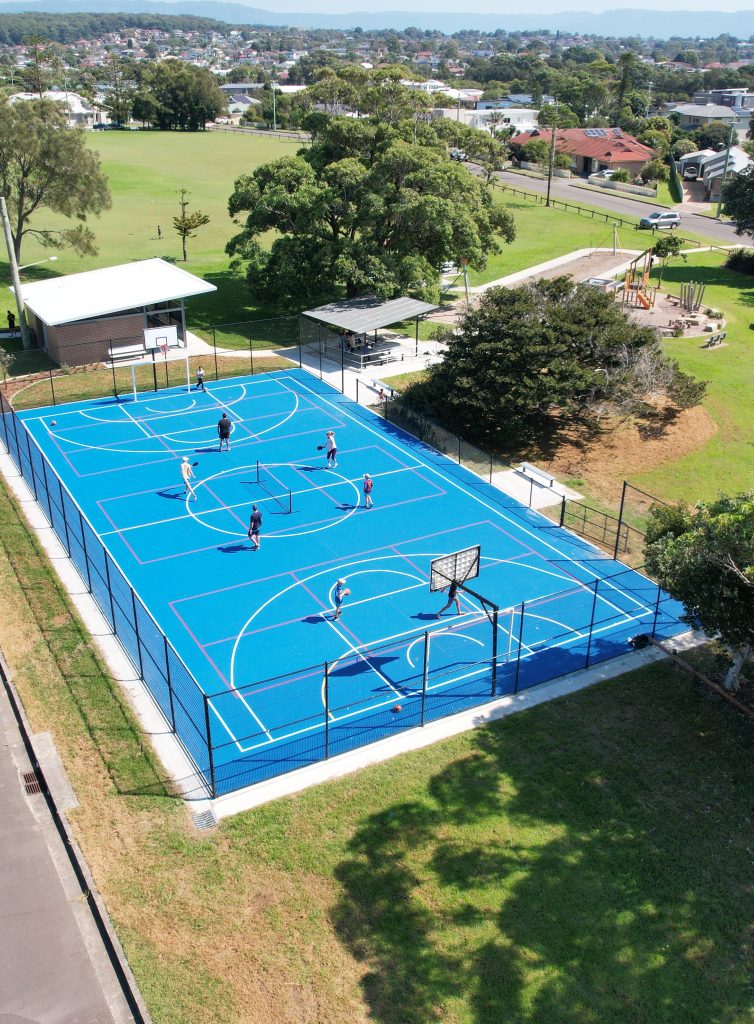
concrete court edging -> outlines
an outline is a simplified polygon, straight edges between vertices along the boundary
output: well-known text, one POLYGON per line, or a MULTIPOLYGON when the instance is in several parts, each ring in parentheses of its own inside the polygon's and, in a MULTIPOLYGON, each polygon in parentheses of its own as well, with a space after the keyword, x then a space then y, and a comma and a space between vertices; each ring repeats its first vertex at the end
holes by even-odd
MULTIPOLYGON (((621 656, 512 695, 507 695, 473 709, 438 720, 318 763, 215 799, 210 803, 215 817, 220 819, 302 791, 313 786, 351 774, 365 767, 386 761, 406 752, 417 750, 558 698, 566 696, 650 664, 665 660, 665 654, 651 646, 639 651, 630 651, 621 656)), ((674 650, 685 650, 704 642, 704 635, 690 631, 673 638, 674 650)))

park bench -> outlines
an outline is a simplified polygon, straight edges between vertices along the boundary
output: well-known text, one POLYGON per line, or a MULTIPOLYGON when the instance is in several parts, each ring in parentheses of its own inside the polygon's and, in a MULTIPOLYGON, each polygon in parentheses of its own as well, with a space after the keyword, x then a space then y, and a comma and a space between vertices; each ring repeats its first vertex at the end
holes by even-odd
POLYGON ((710 335, 704 347, 709 348, 715 347, 721 344, 727 336, 727 331, 722 331, 710 335))
POLYGON ((145 356, 145 348, 143 342, 114 347, 113 345, 108 346, 109 355, 112 362, 128 359, 133 359, 145 356))
POLYGON ((546 486, 552 488, 556 482, 556 478, 546 471, 539 468, 525 461, 517 471, 521 474, 532 479, 541 486, 546 486))

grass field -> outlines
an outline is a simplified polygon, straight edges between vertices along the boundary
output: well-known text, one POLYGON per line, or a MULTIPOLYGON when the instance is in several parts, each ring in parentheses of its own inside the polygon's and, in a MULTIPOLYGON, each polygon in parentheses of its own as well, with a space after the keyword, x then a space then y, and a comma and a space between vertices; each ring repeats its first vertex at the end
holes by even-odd
POLYGON ((718 491, 733 492, 752 489, 754 485, 754 401, 754 329, 754 278, 727 270, 722 265, 726 257, 719 253, 702 253, 689 256, 686 263, 672 264, 664 273, 663 288, 678 295, 680 282, 696 281, 705 283, 704 305, 722 311, 725 315, 727 336, 725 346, 718 349, 705 349, 703 339, 669 339, 664 344, 669 354, 676 358, 684 370, 709 381, 708 395, 704 403, 717 425, 717 433, 708 443, 685 458, 654 469, 638 477, 635 482, 664 497, 691 500, 713 497, 718 491))
POLYGON ((24 521, 0 483, 0 639, 35 731, 50 730, 81 802, 70 816, 156 1024, 260 1024, 275 1020, 304 1024, 428 1024, 553 1024, 710 1024, 748 1024, 754 997, 750 967, 752 884, 751 845, 752 726, 668 665, 656 666, 226 821, 211 834, 193 832, 137 727, 24 521))

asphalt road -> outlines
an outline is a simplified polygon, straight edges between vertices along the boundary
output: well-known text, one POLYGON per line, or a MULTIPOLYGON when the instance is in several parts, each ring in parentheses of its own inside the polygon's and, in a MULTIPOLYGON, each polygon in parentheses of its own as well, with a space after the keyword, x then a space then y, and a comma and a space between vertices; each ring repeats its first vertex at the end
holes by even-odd
MULTIPOLYGON (((553 178, 551 194, 554 198, 605 210, 626 217, 640 217, 651 213, 653 208, 650 204, 629 199, 612 193, 603 193, 575 187, 563 179, 553 178)), ((745 244, 744 240, 736 234, 734 228, 729 224, 721 222, 676 208, 681 217, 680 234, 692 234, 705 236, 726 245, 745 244)), ((500 172, 496 176, 501 182, 529 192, 547 193, 547 184, 545 180, 508 172, 500 172)))

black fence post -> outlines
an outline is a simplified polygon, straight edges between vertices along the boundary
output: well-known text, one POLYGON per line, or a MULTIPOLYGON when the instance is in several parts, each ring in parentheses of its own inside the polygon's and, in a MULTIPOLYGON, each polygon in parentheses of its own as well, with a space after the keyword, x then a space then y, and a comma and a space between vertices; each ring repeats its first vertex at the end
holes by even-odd
POLYGON ((324 662, 324 703, 325 725, 325 759, 329 759, 329 721, 330 717, 329 708, 329 662, 324 662))
POLYGON ((523 640, 523 635, 525 608, 525 602, 521 602, 520 620, 518 640, 518 649, 516 667, 514 686, 514 693, 518 693, 519 685, 520 666, 523 640))
POLYGON ((51 394, 54 407, 56 404, 56 399, 54 385, 54 378, 52 372, 52 368, 50 368, 48 372, 49 372, 49 376, 51 387, 51 394))
POLYGON ((656 633, 662 591, 660 586, 658 584, 657 591, 657 595, 653 619, 651 636, 654 637, 656 633))
POLYGON ((21 457, 21 450, 18 436, 17 417, 14 411, 12 417, 12 421, 16 445, 16 449, 18 461, 17 465, 20 473, 23 477, 21 457))
POLYGON ((458 463, 460 466, 461 462, 461 439, 459 435, 457 439, 458 441, 458 463))
POLYGON ((597 597, 598 593, 599 579, 595 579, 594 590, 594 594, 592 604, 589 632, 588 643, 585 664, 585 668, 589 666, 590 660, 593 631, 597 597))
POLYGON ((613 554, 613 558, 617 561, 619 552, 620 541, 622 526, 627 486, 627 481, 624 480, 623 485, 620 506, 617 529, 616 536, 616 541, 613 554))
POLYGON ((10 448, 6 417, 8 415, 7 408, 7 404, 4 397, 0 394, 0 410, 5 436, 5 446, 8 453, 10 454, 10 448))
POLYGON ((84 557, 87 575, 87 584, 89 593, 92 594, 91 572, 87 548, 83 516, 81 510, 79 509, 80 528, 81 534, 84 557))
POLYGON ((71 553, 69 533, 62 486, 62 482, 58 479, 59 487, 60 502, 65 532, 65 542, 67 553, 69 558, 71 557, 71 553))
POLYGON ((209 696, 203 693, 205 716, 205 724, 207 736, 207 742, 208 764, 210 776, 210 788, 212 799, 217 796, 214 766, 213 749, 211 735, 211 725, 209 711, 209 696))
POLYGON ((172 676, 170 666, 168 643, 165 635, 163 633, 165 666, 166 670, 166 679, 168 686, 172 729, 175 734, 176 731, 173 688, 172 685, 172 676))
POLYGON ((116 626, 116 620, 114 610, 114 600, 112 592, 110 571, 109 564, 109 555, 105 549, 105 560, 106 580, 106 584, 109 597, 113 633, 117 633, 116 626))
POLYGON ((217 352, 216 333, 214 325, 212 326, 213 344, 213 355, 216 381, 219 380, 219 374, 217 352))
POLYGON ((421 710, 420 717, 420 725, 424 727, 425 721, 425 710, 428 674, 429 660, 429 632, 425 630, 424 639, 424 652, 423 661, 422 684, 421 710))
POLYGON ((118 397, 117 384, 115 372, 115 367, 114 363, 111 358, 111 368, 113 384, 113 396, 117 398, 118 397))
POLYGON ((566 508, 566 497, 564 493, 561 498, 561 505, 559 526, 564 527, 566 508))
POLYGON ((134 628, 137 644, 137 650, 139 665, 139 673, 142 680, 144 679, 143 665, 140 636, 135 596, 133 589, 131 588, 132 607, 134 623, 134 628))
POLYGON ((250 367, 251 373, 253 376, 255 372, 254 367, 253 342, 252 333, 252 325, 250 322, 249 331, 250 355, 250 367))
POLYGON ((46 468, 46 460, 43 456, 42 460, 43 478, 48 508, 50 526, 53 526, 52 506, 52 502, 46 468))
POLYGON ((492 650, 492 669, 491 696, 494 698, 496 694, 497 684, 498 639, 498 619, 499 613, 497 607, 493 613, 492 625, 493 629, 492 650))
POLYGON ((341 340, 341 393, 345 395, 345 350, 343 344, 341 340))
POLYGON ((32 488, 34 492, 35 500, 38 500, 38 496, 35 473, 31 453, 30 440, 28 431, 24 430, 25 437, 27 442, 27 457, 29 462, 30 468, 32 488))

